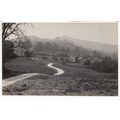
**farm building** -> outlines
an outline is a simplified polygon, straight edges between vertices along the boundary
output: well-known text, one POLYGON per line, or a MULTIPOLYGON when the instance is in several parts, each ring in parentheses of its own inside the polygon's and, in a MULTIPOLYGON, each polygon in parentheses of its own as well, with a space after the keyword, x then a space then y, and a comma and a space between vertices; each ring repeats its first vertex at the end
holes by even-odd
POLYGON ((25 51, 24 48, 20 47, 16 47, 14 50, 14 53, 18 56, 24 56, 25 55, 25 51))

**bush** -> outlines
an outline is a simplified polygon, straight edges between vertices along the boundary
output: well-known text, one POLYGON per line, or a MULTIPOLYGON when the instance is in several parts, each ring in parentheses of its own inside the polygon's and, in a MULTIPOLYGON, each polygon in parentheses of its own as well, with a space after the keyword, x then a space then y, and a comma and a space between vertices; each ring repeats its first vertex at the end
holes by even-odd
POLYGON ((100 63, 100 61, 96 61, 91 64, 91 66, 95 71, 102 72, 113 73, 117 73, 118 71, 118 62, 114 60, 113 60, 109 57, 105 57, 105 59, 104 57, 100 63))
POLYGON ((57 62, 58 60, 56 56, 53 56, 53 60, 57 62))
POLYGON ((25 51, 25 56, 28 57, 28 58, 33 56, 33 53, 29 51, 25 51))
POLYGON ((102 62, 96 61, 91 63, 91 68, 96 71, 101 72, 102 72, 102 67, 103 67, 101 63, 102 62))
POLYGON ((48 58, 44 56, 45 57, 41 57, 45 60, 49 59, 48 58))
POLYGON ((113 61, 110 57, 105 57, 102 61, 103 71, 106 72, 117 72, 118 70, 118 61, 117 63, 114 59, 113 61))
POLYGON ((7 40, 5 41, 3 41, 3 52, 2 50, 3 54, 3 63, 4 63, 12 58, 16 57, 16 54, 14 52, 14 44, 11 42, 7 40))
POLYGON ((91 65, 91 61, 90 60, 86 60, 84 63, 84 65, 89 67, 91 65))

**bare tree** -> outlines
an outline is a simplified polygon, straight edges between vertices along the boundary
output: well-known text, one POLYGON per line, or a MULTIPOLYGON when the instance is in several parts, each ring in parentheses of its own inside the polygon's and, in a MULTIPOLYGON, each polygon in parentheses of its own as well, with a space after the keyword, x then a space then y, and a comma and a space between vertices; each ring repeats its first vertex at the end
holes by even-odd
POLYGON ((24 35, 21 29, 20 30, 20 25, 23 23, 3 23, 2 26, 2 40, 4 41, 5 40, 12 35, 16 36, 18 39, 21 35, 25 36, 24 35))
MULTIPOLYGON (((24 34, 22 29, 21 28, 22 25, 27 25, 24 23, 2 23, 2 38, 3 42, 12 36, 16 37, 15 41, 10 41, 14 44, 14 48, 19 47, 17 46, 24 48, 24 40, 28 40, 28 39, 24 34)), ((33 25, 31 24, 30 24, 31 26, 33 25)))
MULTIPOLYGON (((25 36, 22 31, 20 26, 24 23, 2 23, 2 35, 3 49, 3 65, 4 67, 4 63, 9 59, 12 57, 13 57, 14 53, 13 55, 14 51, 14 48, 18 46, 20 46, 20 44, 24 44, 23 43, 21 38, 24 36, 25 38, 25 36), (15 37, 16 35, 17 39, 14 41, 7 40, 12 37, 13 35, 15 37)), ((22 46, 23 48, 23 45, 22 46)))

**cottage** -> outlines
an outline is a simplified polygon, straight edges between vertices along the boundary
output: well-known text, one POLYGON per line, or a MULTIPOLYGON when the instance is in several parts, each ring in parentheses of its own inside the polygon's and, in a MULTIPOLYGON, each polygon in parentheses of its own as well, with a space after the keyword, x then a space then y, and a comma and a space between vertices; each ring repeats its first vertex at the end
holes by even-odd
POLYGON ((101 62, 103 60, 99 58, 95 58, 91 60, 91 63, 97 62, 101 62))
POLYGON ((14 47, 14 53, 18 56, 24 56, 25 55, 25 51, 24 48, 20 47, 16 47, 15 49, 14 47))
POLYGON ((71 56, 68 57, 69 62, 75 62, 75 58, 71 56))

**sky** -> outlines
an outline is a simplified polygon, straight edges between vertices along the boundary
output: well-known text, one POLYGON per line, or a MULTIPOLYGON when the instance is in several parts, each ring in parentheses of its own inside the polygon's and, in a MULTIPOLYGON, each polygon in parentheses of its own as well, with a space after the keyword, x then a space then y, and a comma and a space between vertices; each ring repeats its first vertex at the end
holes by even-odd
POLYGON ((84 40, 95 41, 105 43, 113 44, 117 44, 117 35, 118 37, 117 28, 117 23, 32 23, 32 25, 27 25, 24 27, 24 31, 26 35, 32 35, 37 36, 41 38, 53 38, 63 36, 69 36, 80 39, 84 40))

